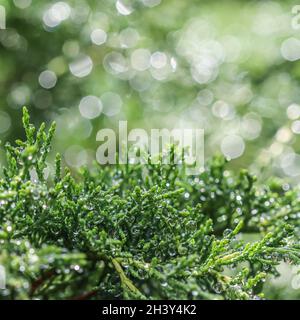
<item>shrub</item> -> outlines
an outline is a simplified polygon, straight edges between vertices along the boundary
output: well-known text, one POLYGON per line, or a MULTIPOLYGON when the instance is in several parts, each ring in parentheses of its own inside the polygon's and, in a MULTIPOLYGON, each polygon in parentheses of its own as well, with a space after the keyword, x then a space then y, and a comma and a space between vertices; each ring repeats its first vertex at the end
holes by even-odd
POLYGON ((0 290, 0 296, 4 299, 117 299, 131 298, 154 299, 249 299, 262 298, 263 283, 268 276, 277 275, 276 266, 282 261, 299 265, 299 210, 300 204, 296 190, 284 190, 280 182, 276 181, 262 187, 256 185, 254 177, 245 171, 241 171, 238 176, 226 170, 224 158, 215 157, 208 165, 206 171, 198 176, 186 176, 183 168, 174 164, 164 165, 160 164, 132 165, 96 166, 72 174, 67 168, 62 175, 60 156, 56 157, 55 177, 45 179, 46 158, 49 153, 55 125, 46 133, 44 123, 36 133, 34 125, 30 125, 28 112, 24 107, 23 122, 27 138, 26 142, 16 141, 16 146, 6 145, 7 161, 0 184, 0 233, 1 245, 0 264, 5 267, 7 278, 6 290, 0 290), (247 234, 255 234, 255 240, 247 234))

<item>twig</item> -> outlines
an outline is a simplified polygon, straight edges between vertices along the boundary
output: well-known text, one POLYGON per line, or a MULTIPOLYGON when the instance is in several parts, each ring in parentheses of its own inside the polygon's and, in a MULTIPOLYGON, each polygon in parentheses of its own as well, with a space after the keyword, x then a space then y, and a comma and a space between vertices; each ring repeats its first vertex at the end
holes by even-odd
POLYGON ((89 292, 84 293, 80 295, 70 298, 70 300, 87 300, 96 295, 97 295, 98 291, 99 290, 94 289, 96 290, 93 290, 89 292))
POLYGON ((142 296, 142 294, 134 285, 131 281, 125 274, 122 268, 122 267, 116 259, 112 258, 112 260, 111 260, 115 268, 119 275, 121 281, 124 287, 128 289, 136 294, 139 294, 137 295, 142 296))
POLYGON ((31 296, 33 296, 36 290, 47 280, 51 278, 55 275, 56 275, 56 271, 53 269, 45 272, 42 276, 37 279, 31 284, 30 295, 31 296))

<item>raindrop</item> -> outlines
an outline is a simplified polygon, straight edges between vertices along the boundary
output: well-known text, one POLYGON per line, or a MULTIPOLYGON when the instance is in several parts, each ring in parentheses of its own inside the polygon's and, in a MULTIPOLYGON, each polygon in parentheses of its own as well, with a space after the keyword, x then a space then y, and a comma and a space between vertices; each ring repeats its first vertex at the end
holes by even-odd
POLYGON ((114 75, 115 75, 126 72, 128 69, 128 65, 126 60, 122 54, 117 52, 112 52, 105 56, 103 62, 104 67, 106 70, 108 72, 114 75))
POLYGON ((101 113, 103 107, 102 106, 101 100, 95 96, 87 96, 83 98, 82 98, 79 105, 79 110, 81 115, 85 118, 89 119, 93 119, 99 116, 101 113))
POLYGON ((104 114, 110 117, 115 115, 119 113, 121 110, 123 103, 122 99, 121 98, 118 94, 111 92, 105 92, 101 97, 101 99, 103 107, 103 114, 104 114))
POLYGON ((94 30, 93 30, 90 37, 92 42, 97 45, 101 45, 105 43, 107 39, 107 35, 105 31, 101 29, 96 29, 94 30))
POLYGON ((299 40, 295 38, 288 38, 282 43, 281 48, 281 53, 284 59, 288 60, 289 61, 295 61, 299 59, 300 59, 300 40, 299 40))
POLYGON ((225 229, 223 233, 224 238, 225 237, 228 237, 230 234, 231 236, 232 230, 230 229, 225 229))
POLYGON ((292 131, 296 134, 300 134, 300 121, 298 120, 297 120, 293 122, 291 126, 292 131))
POLYGON ((69 68, 72 74, 77 77, 81 78, 86 76, 90 74, 92 70, 93 66, 93 62, 91 58, 89 56, 85 55, 82 55, 79 57, 69 65, 69 68))
POLYGON ((141 49, 136 49, 131 55, 131 64, 134 70, 143 71, 147 70, 150 66, 150 63, 151 55, 149 50, 140 48, 141 49))
POLYGON ((294 103, 290 105, 287 109, 287 115, 289 119, 294 120, 295 120, 300 117, 300 106, 297 104, 294 103))
POLYGON ((156 6, 160 4, 161 2, 161 0, 142 0, 143 4, 146 6, 151 8, 156 6))
POLYGON ((133 10, 131 6, 125 4, 124 1, 125 0, 118 0, 116 3, 116 8, 118 12, 122 15, 129 15, 131 14, 133 10))
POLYGON ((55 3, 46 11, 45 12, 43 16, 43 21, 46 26, 50 28, 53 28, 57 26, 63 21, 69 18, 71 13, 71 9, 69 5, 69 4, 66 3, 61 1, 55 3))
POLYGON ((151 56, 150 61, 152 67, 158 69, 165 67, 167 63, 167 57, 165 53, 157 51, 158 52, 154 52, 151 56))
POLYGON ((10 116, 6 112, 0 111, 0 134, 2 134, 6 132, 10 129, 11 125, 11 120, 10 116))
POLYGON ((232 134, 234 135, 229 135, 224 138, 221 143, 221 150, 224 155, 230 159, 234 159, 239 157, 243 154, 245 149, 245 145, 244 140, 238 135, 236 135, 232 134))
POLYGON ((126 48, 131 48, 136 46, 140 37, 138 32, 135 29, 131 28, 127 28, 123 30, 122 30, 119 36, 121 47, 126 48))
POLYGON ((32 1, 33 0, 13 0, 14 3, 16 7, 20 8, 18 9, 23 9, 27 8, 31 5, 32 1))
POLYGON ((55 73, 54 72, 49 70, 44 70, 39 76, 39 83, 42 87, 46 89, 50 89, 54 87, 55 86, 57 81, 57 77, 55 73))
POLYGON ((222 291, 222 285, 218 283, 217 282, 214 286, 213 284, 213 290, 216 292, 214 293, 220 294, 222 291))

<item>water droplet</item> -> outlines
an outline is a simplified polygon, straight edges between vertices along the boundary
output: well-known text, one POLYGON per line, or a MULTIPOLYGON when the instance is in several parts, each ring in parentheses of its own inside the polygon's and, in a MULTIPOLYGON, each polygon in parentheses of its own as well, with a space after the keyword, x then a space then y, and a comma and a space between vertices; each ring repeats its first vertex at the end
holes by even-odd
POLYGON ((230 229, 225 229, 223 233, 224 238, 225 237, 228 237, 230 234, 231 236, 232 230, 230 229))

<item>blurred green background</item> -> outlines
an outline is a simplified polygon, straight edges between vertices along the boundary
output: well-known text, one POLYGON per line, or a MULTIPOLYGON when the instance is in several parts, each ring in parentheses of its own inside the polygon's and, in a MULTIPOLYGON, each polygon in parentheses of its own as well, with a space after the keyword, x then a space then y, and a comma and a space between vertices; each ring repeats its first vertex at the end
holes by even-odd
MULTIPOLYGON (((97 147, 96 134, 102 127, 117 128, 119 120, 128 120, 129 128, 161 128, 196 127, 205 129, 205 157, 220 153, 231 159, 230 166, 234 168, 247 167, 262 180, 272 176, 284 177, 288 183, 297 184, 300 174, 300 89, 300 30, 297 26, 297 17, 291 11, 298 1, 239 1, 119 0, 91 1, 85 0, 52 1, 20 0, 0 0, 0 4, 6 8, 6 29, 0 31, 0 141, 10 141, 23 136, 20 107, 27 105, 35 123, 57 121, 58 126, 53 151, 62 153, 66 164, 74 168, 91 163, 95 159, 97 147)), ((277 279, 277 285, 285 287, 285 297, 299 296, 300 280, 295 271, 288 270, 282 282, 277 279)), ((4 156, 1 146, 0 157, 4 156)))

